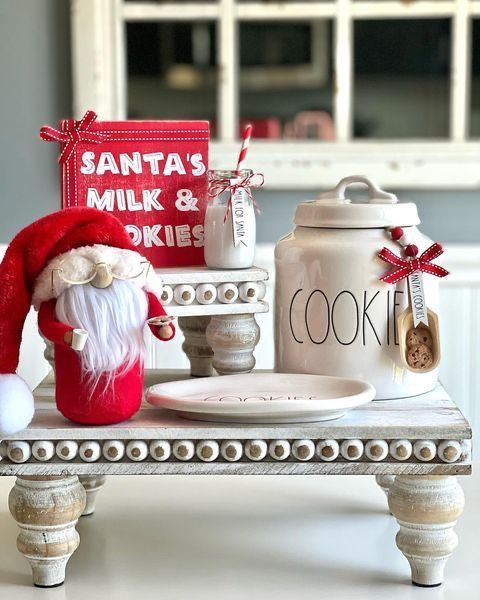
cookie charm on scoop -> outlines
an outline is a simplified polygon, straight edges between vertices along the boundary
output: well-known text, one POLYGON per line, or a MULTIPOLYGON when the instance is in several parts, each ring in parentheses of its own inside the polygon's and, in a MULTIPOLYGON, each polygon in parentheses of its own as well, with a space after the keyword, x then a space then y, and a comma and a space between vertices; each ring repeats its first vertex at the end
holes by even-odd
POLYGON ((409 348, 407 354, 407 363, 412 367, 416 369, 428 369, 432 367, 433 363, 433 352, 431 348, 424 344, 419 344, 409 348))
POLYGON ((387 248, 383 248, 377 255, 384 261, 396 267, 381 277, 381 281, 394 285, 404 279, 408 278, 409 298, 409 307, 398 316, 397 323, 397 329, 402 363, 404 368, 415 373, 426 373, 434 369, 438 366, 440 359, 439 327, 437 314, 428 308, 423 283, 423 274, 425 273, 442 278, 449 274, 447 270, 431 261, 443 253, 443 247, 435 242, 418 257, 419 249, 415 244, 410 243, 401 227, 395 227, 388 230, 392 240, 398 243, 403 249, 404 258, 397 255, 387 248))
POLYGON ((406 343, 409 349, 413 347, 420 344, 424 344, 431 349, 433 348, 433 341, 431 333, 427 327, 416 327, 411 329, 407 332, 407 336, 406 343))

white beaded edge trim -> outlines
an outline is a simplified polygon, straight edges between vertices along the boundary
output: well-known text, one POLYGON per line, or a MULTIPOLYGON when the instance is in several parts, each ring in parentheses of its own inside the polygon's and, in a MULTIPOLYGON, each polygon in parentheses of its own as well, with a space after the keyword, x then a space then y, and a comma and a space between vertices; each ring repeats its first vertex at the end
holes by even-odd
POLYGON ((266 287, 265 282, 261 281, 248 282, 228 282, 215 284, 208 282, 193 284, 163 284, 162 289, 161 301, 163 306, 175 305, 178 306, 185 306, 195 304, 205 305, 206 304, 229 304, 238 302, 247 304, 260 302, 264 299, 266 292, 266 287), (209 291, 213 296, 207 300, 202 299, 201 292, 205 292, 209 291), (230 299, 225 296, 226 291, 231 291, 233 295, 230 299), (255 291, 251 296, 251 290, 255 291))
POLYGON ((393 463, 404 462, 417 463, 432 462, 453 464, 471 457, 464 440, 419 440, 395 439, 390 441, 381 439, 346 439, 339 441, 332 439, 286 439, 216 440, 212 439, 198 440, 155 440, 106 440, 102 441, 90 440, 80 442, 73 440, 0 441, 0 460, 20 464, 28 462, 67 462, 75 460, 79 462, 118 462, 123 461, 139 462, 150 460, 162 462, 167 460, 211 462, 219 459, 228 462, 235 462, 242 459, 254 462, 266 460, 283 461, 288 459, 301 462, 332 462, 337 460, 349 462, 370 463, 389 462, 393 463))

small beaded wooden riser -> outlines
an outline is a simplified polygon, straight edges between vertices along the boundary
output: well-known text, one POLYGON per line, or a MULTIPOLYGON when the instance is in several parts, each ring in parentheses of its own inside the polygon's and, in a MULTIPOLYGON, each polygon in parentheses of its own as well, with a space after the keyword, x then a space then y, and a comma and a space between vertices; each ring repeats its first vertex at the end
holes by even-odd
POLYGON ((186 339, 181 347, 189 359, 191 367, 191 376, 202 377, 211 376, 213 373, 212 365, 213 351, 206 338, 206 330, 211 318, 210 316, 205 316, 201 317, 180 317, 178 321, 180 327, 186 339))
POLYGON ((258 339, 257 326, 254 315, 268 310, 268 306, 264 299, 266 292, 265 281, 268 277, 268 272, 254 267, 252 269, 223 271, 203 268, 193 269, 181 269, 175 272, 159 270, 158 273, 163 283, 163 291, 161 300, 168 314, 179 317, 179 325, 186 339, 182 347, 190 362, 192 375, 200 377, 213 375, 213 365, 221 373, 242 373, 252 369, 255 363, 253 352, 258 339), (214 321, 207 342, 207 328, 210 324, 212 315, 219 315, 219 320, 214 321), (225 363, 228 359, 230 364, 227 370, 225 363))
POLYGON ((260 330, 252 314, 240 314, 234 319, 225 315, 213 315, 206 329, 206 336, 208 343, 213 350, 213 366, 219 374, 248 373, 255 367, 255 360, 253 352, 260 338, 260 330))

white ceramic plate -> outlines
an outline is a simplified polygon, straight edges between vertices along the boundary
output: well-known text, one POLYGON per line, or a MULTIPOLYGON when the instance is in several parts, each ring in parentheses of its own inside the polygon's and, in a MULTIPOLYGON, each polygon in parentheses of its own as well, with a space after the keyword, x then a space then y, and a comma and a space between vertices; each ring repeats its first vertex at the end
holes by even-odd
POLYGON ((173 410, 183 417, 198 420, 222 422, 260 423, 288 423, 332 420, 340 417, 353 408, 370 402, 375 397, 375 388, 365 381, 334 377, 314 375, 270 373, 247 374, 184 380, 155 385, 148 389, 146 395, 147 401, 152 405, 173 410))

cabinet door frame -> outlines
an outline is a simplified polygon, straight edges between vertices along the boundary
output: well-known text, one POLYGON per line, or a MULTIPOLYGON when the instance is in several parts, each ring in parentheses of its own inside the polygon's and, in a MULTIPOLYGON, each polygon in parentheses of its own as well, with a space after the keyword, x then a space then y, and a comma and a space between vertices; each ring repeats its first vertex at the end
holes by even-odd
POLYGON ((238 26, 241 22, 265 21, 282 22, 328 18, 333 21, 334 40, 333 47, 335 71, 334 115, 336 138, 335 142, 301 141, 257 141, 252 145, 249 156, 253 168, 265 174, 266 187, 273 189, 312 189, 332 186, 345 174, 364 173, 373 177, 382 185, 394 188, 439 189, 478 189, 480 182, 479 170, 480 140, 469 139, 472 19, 480 16, 480 0, 417 0, 413 2, 398 0, 351 0, 252 2, 233 0, 150 2, 126 2, 122 0, 71 0, 74 115, 77 119, 89 108, 95 110, 101 119, 125 119, 127 111, 127 80, 124 26, 127 21, 151 21, 208 20, 217 22, 219 79, 218 84, 218 139, 211 143, 211 167, 225 167, 225 157, 235 157, 238 151, 237 128, 239 119, 238 26), (452 21, 450 92, 450 122, 448 139, 352 140, 353 88, 353 22, 360 19, 400 19, 447 18, 452 21))

